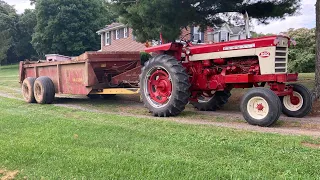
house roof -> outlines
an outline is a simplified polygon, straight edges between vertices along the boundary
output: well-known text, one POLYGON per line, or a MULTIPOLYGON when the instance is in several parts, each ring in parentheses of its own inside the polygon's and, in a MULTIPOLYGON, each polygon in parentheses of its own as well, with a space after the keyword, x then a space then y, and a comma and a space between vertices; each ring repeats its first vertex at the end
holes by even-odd
POLYGON ((216 26, 215 24, 214 29, 216 31, 220 31, 221 28, 225 26, 231 33, 236 35, 237 34, 241 33, 241 31, 245 30, 245 26, 236 26, 230 25, 226 23, 223 24, 219 26, 216 26))
POLYGON ((125 27, 127 26, 121 23, 113 23, 109 25, 104 26, 106 27, 102 29, 101 29, 96 32, 97 33, 100 35, 101 33, 106 32, 112 30, 114 30, 120 28, 125 27))
POLYGON ((243 26, 232 26, 234 27, 230 27, 230 28, 233 33, 234 34, 238 34, 246 28, 243 26))

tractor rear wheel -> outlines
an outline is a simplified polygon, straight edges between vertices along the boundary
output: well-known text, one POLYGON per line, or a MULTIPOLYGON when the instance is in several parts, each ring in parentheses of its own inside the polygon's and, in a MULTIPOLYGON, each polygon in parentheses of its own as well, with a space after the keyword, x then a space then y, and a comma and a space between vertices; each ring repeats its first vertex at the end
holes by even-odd
POLYGON ((293 97, 289 96, 281 97, 283 112, 286 115, 290 117, 295 117, 300 118, 304 117, 310 113, 312 108, 312 96, 310 91, 304 86, 300 84, 290 84, 293 88, 293 97))
POLYGON ((165 117, 171 116, 175 116, 179 114, 184 110, 190 96, 189 87, 190 89, 189 77, 187 74, 185 69, 180 62, 173 57, 168 55, 160 55, 153 58, 146 62, 142 70, 140 77, 141 98, 145 105, 154 116, 165 117))
POLYGON ((34 95, 34 83, 36 79, 36 78, 29 77, 25 79, 24 80, 22 84, 22 94, 26 102, 31 103, 35 103, 36 101, 34 95))
POLYGON ((282 110, 281 103, 279 97, 271 90, 267 88, 254 88, 250 90, 244 96, 241 101, 241 105, 240 106, 243 116, 248 123, 252 125, 256 125, 266 127, 273 125, 279 118, 281 114, 282 110))
POLYGON ((231 94, 229 90, 225 90, 223 91, 219 91, 215 92, 215 94, 210 97, 200 96, 198 98, 198 102, 191 102, 192 105, 197 109, 201 111, 215 111, 220 109, 227 103, 229 98, 231 95, 231 94))
POLYGON ((55 89, 54 85, 52 81, 49 77, 42 76, 42 77, 37 78, 34 84, 34 94, 36 101, 40 104, 50 104, 54 101, 55 93, 55 89))

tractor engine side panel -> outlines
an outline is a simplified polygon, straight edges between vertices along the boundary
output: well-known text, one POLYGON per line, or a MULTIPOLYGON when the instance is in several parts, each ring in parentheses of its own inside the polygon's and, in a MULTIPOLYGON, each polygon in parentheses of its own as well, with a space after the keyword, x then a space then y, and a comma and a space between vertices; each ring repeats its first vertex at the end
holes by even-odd
POLYGON ((275 46, 269 46, 271 47, 253 48, 249 49, 245 49, 229 51, 215 52, 200 54, 191 55, 189 58, 190 61, 201 61, 211 59, 223 59, 239 57, 250 57, 255 56, 259 58, 259 60, 260 70, 262 75, 267 74, 275 74, 276 72, 275 68, 276 48, 275 46))

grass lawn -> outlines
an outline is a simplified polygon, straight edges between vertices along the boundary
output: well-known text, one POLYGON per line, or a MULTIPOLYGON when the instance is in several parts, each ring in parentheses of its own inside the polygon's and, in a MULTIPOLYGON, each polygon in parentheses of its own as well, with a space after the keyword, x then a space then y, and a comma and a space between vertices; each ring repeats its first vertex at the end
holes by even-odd
POLYGON ((320 159, 320 150, 302 146, 302 142, 316 141, 306 137, 286 136, 271 134, 255 133, 208 126, 192 125, 185 125, 172 122, 111 115, 75 110, 48 105, 27 104, 21 101, 0 97, 0 169, 19 170, 18 180, 26 177, 30 179, 161 179, 294 179, 319 179, 320 159))
POLYGON ((19 72, 18 74, 19 66, 17 65, 11 65, 9 66, 0 66, 0 90, 5 89, 16 88, 20 88, 19 79, 19 72))

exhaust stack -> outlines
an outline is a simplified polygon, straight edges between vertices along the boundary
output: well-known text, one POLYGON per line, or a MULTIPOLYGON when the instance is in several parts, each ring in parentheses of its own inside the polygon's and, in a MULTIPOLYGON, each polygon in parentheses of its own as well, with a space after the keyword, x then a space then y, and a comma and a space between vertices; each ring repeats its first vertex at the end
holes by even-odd
POLYGON ((242 15, 244 16, 245 24, 246 38, 248 39, 252 38, 251 37, 249 26, 249 16, 247 12, 247 11, 242 15))

